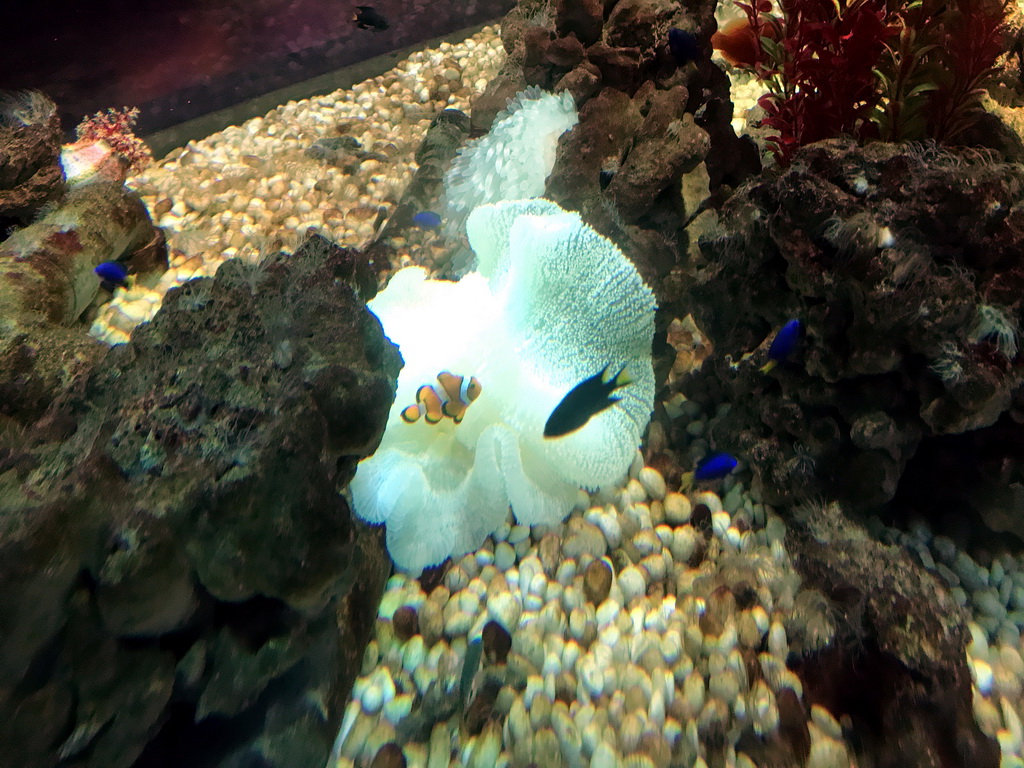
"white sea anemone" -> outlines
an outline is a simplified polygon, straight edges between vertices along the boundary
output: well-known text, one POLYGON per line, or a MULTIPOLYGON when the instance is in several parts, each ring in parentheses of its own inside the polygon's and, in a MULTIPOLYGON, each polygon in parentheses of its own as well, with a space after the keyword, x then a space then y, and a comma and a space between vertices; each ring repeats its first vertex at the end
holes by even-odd
POLYGON ((554 165, 558 140, 562 134, 577 124, 578 115, 573 97, 566 91, 556 95, 532 86, 508 101, 507 108, 496 117, 487 135, 468 142, 458 153, 445 177, 445 195, 450 226, 460 228, 472 209, 484 204, 538 197, 544 194, 546 180, 554 165))
POLYGON ((467 221, 467 234, 478 259, 476 270, 457 282, 429 280, 424 269, 412 266, 395 273, 386 289, 369 303, 390 339, 399 346, 404 363, 383 441, 375 454, 361 463, 351 486, 355 513, 371 523, 386 523, 388 549, 397 566, 414 572, 475 548, 505 521, 510 506, 520 524, 558 523, 570 512, 580 487, 595 488, 618 481, 628 470, 653 406, 654 382, 651 358, 655 303, 652 292, 618 248, 571 213, 544 199, 534 199, 477 207, 467 221), (567 437, 544 439, 544 424, 556 405, 576 384, 608 366, 615 372, 625 365, 634 382, 615 393, 623 398, 567 437), (448 418, 437 424, 403 422, 401 411, 415 401, 417 390, 444 370, 478 378, 483 390, 458 425, 448 418))
POLYGON ((1018 347, 1017 342, 1019 331, 1011 314, 1004 308, 992 305, 982 304, 977 307, 976 318, 969 332, 969 337, 972 342, 976 343, 983 340, 991 342, 1002 355, 1012 361, 1016 356, 1018 347))

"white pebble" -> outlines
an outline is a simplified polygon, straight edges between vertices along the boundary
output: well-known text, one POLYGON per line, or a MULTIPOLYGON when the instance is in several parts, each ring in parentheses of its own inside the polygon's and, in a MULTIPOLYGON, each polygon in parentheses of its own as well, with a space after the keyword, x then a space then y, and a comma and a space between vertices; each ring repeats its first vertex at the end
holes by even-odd
POLYGON ((704 705, 705 693, 704 679, 699 671, 694 669, 687 676, 683 682, 682 695, 682 714, 688 719, 694 719, 699 715, 704 705))
POLYGON ((627 606, 634 599, 642 596, 646 594, 647 585, 644 572, 635 566, 630 565, 625 568, 619 573, 617 581, 619 586, 622 591, 624 601, 627 606))
POLYGON ((522 612, 522 607, 518 599, 511 592, 500 592, 487 599, 487 613, 492 619, 500 624, 511 634, 517 629, 522 612))
POLYGON ((409 639, 405 645, 402 654, 402 665, 406 672, 412 674, 416 669, 422 665, 426 656, 426 651, 423 637, 419 634, 409 639))
POLYGON ((769 652, 776 658, 784 662, 787 657, 789 650, 787 636, 785 629, 781 622, 777 619, 772 622, 769 630, 768 645, 769 652))
POLYGON ((378 667, 371 676, 361 698, 361 702, 364 712, 370 715, 378 713, 382 706, 393 699, 396 693, 395 686, 387 667, 378 667))
POLYGON ((689 500, 685 495, 673 492, 666 495, 663 503, 666 522, 674 526, 678 526, 689 522, 692 512, 691 504, 689 500))
POLYGON ((501 541, 495 546, 494 559, 494 565, 498 571, 505 572, 514 565, 516 556, 515 549, 506 541, 501 541))
POLYGON ((569 587, 573 582, 577 572, 577 566, 575 560, 567 559, 560 562, 555 575, 556 581, 564 587, 569 587))
POLYGON ((513 525, 508 535, 508 543, 514 545, 522 541, 529 539, 530 534, 528 526, 520 525, 513 525))
POLYGON ((401 722, 410 714, 415 696, 413 693, 397 694, 392 700, 384 704, 383 709, 384 716, 393 726, 397 726, 401 722))
POLYGON ((652 499, 661 500, 665 498, 667 489, 665 479, 657 470, 650 467, 645 467, 639 471, 638 479, 648 497, 652 499))
POLYGON ((703 491, 696 494, 692 500, 694 504, 703 504, 707 506, 712 515, 723 511, 722 501, 715 493, 708 491, 703 491))
POLYGON ((730 527, 731 521, 731 516, 726 512, 720 511, 712 513, 712 529, 715 536, 720 539, 724 539, 726 535, 726 531, 730 527))
POLYGON ((596 619, 598 628, 602 628, 607 625, 611 624, 617 620, 621 607, 616 601, 610 599, 606 599, 596 608, 596 619))
POLYGON ((620 547, 622 540, 622 530, 616 514, 609 514, 605 513, 598 517, 595 522, 602 532, 610 549, 614 549, 620 547))

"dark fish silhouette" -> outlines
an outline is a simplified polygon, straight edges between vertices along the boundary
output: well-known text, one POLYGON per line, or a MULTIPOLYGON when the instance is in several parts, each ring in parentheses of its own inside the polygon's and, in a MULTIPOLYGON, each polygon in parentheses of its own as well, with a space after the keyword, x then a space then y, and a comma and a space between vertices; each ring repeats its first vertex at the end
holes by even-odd
POLYGON ((576 385, 553 410, 545 425, 544 434, 545 438, 555 438, 569 434, 581 428, 595 415, 610 407, 622 398, 611 395, 615 390, 632 383, 625 366, 613 377, 605 382, 604 377, 608 369, 607 365, 600 372, 576 385))
POLYGON ((668 30, 669 49, 676 63, 680 67, 699 59, 701 54, 699 41, 694 33, 679 28, 673 27, 668 30))
POLYGON ((387 20, 372 6, 367 6, 361 5, 356 7, 356 12, 353 17, 353 22, 361 29, 372 29, 378 32, 387 30, 390 26, 387 20))

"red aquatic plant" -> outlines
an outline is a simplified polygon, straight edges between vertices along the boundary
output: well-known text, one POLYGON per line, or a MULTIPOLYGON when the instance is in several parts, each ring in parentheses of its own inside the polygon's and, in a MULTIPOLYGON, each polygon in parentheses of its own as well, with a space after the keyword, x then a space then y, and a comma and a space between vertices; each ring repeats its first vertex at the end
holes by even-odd
POLYGON ((91 116, 84 118, 75 131, 80 142, 104 141, 114 153, 125 162, 129 171, 138 174, 152 162, 152 154, 145 142, 134 133, 134 127, 139 115, 139 108, 125 106, 121 109, 109 109, 105 112, 98 112, 91 116))
POLYGON ((726 48, 734 37, 746 46, 740 62, 767 84, 769 91, 759 102, 767 114, 762 123, 777 132, 769 139, 781 164, 787 164, 798 147, 825 138, 848 134, 862 141, 877 138, 888 140, 926 139, 953 142, 980 116, 982 88, 1001 52, 1007 0, 781 0, 776 13, 770 0, 754 0, 738 4, 746 14, 747 29, 729 30, 717 39, 726 48))
POLYGON ((886 0, 780 0, 781 16, 773 14, 769 0, 755 0, 749 4, 739 3, 758 37, 758 59, 753 70, 770 88, 760 102, 766 113, 763 123, 778 132, 770 140, 781 163, 786 164, 797 147, 832 136, 845 135, 866 138, 875 132, 870 117, 879 99, 880 89, 874 70, 894 30, 888 19, 886 0))

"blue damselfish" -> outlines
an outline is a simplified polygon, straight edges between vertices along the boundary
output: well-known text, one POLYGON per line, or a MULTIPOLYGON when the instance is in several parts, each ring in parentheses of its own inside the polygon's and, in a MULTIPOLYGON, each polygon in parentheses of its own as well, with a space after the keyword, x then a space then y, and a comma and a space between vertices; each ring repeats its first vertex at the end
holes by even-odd
POLYGON ((714 480, 722 478, 734 471, 738 463, 735 457, 728 453, 720 452, 708 455, 699 462, 693 474, 694 479, 700 481, 714 480))
POLYGON ((440 215, 431 211, 424 211, 414 215, 412 218, 413 223, 417 226, 424 229, 432 229, 436 228, 440 225, 442 220, 440 215))
POLYGON ((126 281, 128 272, 125 266, 121 263, 117 261, 107 261, 100 264, 94 268, 95 274, 103 281, 116 285, 123 285, 126 281))
POLYGON ((677 65, 683 66, 700 58, 700 46, 697 36, 693 33, 673 26, 668 32, 668 42, 670 51, 677 65))
POLYGON ((782 362, 789 358, 799 342, 803 327, 802 321, 794 318, 783 325, 770 345, 768 351, 768 357, 777 362, 782 362))

